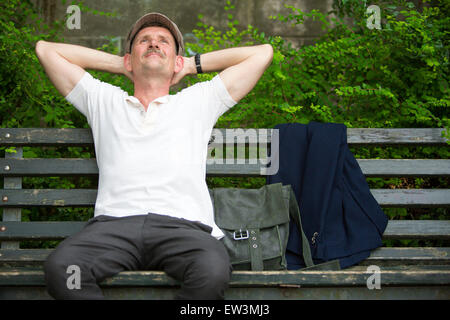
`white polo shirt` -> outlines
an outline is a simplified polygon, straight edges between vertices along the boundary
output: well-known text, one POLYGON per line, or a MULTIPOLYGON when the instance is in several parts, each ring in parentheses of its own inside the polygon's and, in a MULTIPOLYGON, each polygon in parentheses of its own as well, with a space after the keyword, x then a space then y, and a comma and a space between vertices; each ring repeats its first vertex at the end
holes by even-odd
POLYGON ((214 222, 214 213, 206 182, 206 167, 207 149, 212 130, 218 118, 236 103, 230 96, 219 75, 209 81, 198 83, 182 90, 174 95, 168 95, 158 98, 150 103, 146 112, 138 99, 119 88, 94 78, 87 72, 68 95, 66 99, 85 115, 92 130, 99 173, 98 192, 95 207, 95 216, 106 215, 119 217, 152 213, 170 216, 200 222, 213 228, 211 234, 218 239, 224 235, 214 222))

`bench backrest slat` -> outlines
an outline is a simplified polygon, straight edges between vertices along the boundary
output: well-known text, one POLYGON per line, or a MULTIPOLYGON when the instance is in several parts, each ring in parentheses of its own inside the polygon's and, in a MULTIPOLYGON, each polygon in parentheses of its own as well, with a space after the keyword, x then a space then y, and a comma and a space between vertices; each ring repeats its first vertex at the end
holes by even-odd
MULTIPOLYGON (((97 194, 97 189, 26 189, 18 190, 0 189, 2 199, 0 207, 12 208, 17 207, 50 207, 54 206, 59 207, 85 207, 94 206, 97 194)), ((450 189, 372 189, 371 192, 375 198, 382 207, 450 207, 450 189)))
MULTIPOLYGON (((63 222, 18 222, 16 221, 8 222, 2 221, 0 225, 0 240, 25 240, 29 239, 42 240, 58 240, 63 239, 82 229, 86 222, 71 221, 63 222)), ((383 235, 383 239, 450 239, 450 221, 426 220, 415 221, 409 220, 390 220, 383 235)))
MULTIPOLYGON (((71 176, 78 175, 83 176, 98 175, 98 169, 96 159, 38 159, 34 158, 16 159, 11 158, 7 159, 2 158, 0 161, 0 176, 9 177, 32 176, 71 176)), ((450 160, 446 159, 356 159, 366 177, 403 177, 412 176, 416 177, 445 176, 450 176, 450 160)), ((225 164, 211 163, 206 166, 208 176, 260 176, 263 168, 263 162, 255 163, 249 163, 247 158, 247 163, 239 164, 236 159, 235 164, 225 164)))
MULTIPOLYGON (((0 128, 0 146, 29 146, 33 145, 38 146, 86 146, 93 145, 93 141, 92 134, 90 129, 69 128, 58 129, 54 128, 0 128)), ((390 144, 401 144, 442 145, 446 144, 446 140, 442 135, 444 129, 436 128, 395 128, 389 129, 367 128, 347 128, 348 143, 351 145, 390 144)), ((261 133, 267 131, 269 143, 271 139, 271 129, 214 129, 211 136, 220 135, 226 141, 226 137, 231 135, 237 139, 248 136, 255 131, 261 133)))

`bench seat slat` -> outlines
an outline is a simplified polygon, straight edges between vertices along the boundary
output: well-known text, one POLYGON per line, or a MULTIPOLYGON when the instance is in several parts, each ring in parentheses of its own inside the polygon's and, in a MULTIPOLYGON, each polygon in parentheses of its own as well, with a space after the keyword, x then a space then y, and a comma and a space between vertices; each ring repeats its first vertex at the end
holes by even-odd
MULTIPOLYGON (((58 129, 54 128, 0 128, 0 146, 27 146, 31 145, 40 146, 93 146, 93 141, 91 129, 67 128, 58 129)), ((441 145, 446 144, 446 140, 442 135, 443 129, 437 128, 347 128, 348 143, 352 145, 389 144, 405 144, 416 145, 414 144, 441 145)), ((217 130, 222 137, 226 137, 226 129, 213 129, 213 136, 217 130)), ((243 135, 248 135, 248 129, 244 129, 239 132, 236 130, 236 136, 243 135)), ((266 129, 269 133, 272 129, 266 129)), ((254 131, 259 129, 250 129, 254 131)), ((270 135, 268 139, 270 142, 270 135)))
MULTIPOLYGON (((18 190, 12 189, 0 189, 0 195, 2 199, 0 203, 0 207, 32 207, 36 206, 45 207, 53 206, 62 207, 87 207, 94 206, 96 201, 97 193, 97 189, 22 189, 18 190)), ((384 207, 450 207, 450 189, 372 189, 371 192, 380 205, 384 207)))
MULTIPOLYGON (((86 222, 77 221, 57 222, 50 221, 44 222, 30 222, 4 221, 0 223, 0 227, 4 227, 4 231, 0 231, 0 240, 6 241, 15 240, 53 240, 62 239, 82 229, 86 222)), ((450 239, 450 220, 390 220, 386 229, 383 235, 383 239, 450 239)))
MULTIPOLYGON (((306 287, 342 287, 347 286, 351 287, 362 286, 366 288, 368 275, 365 268, 347 269, 348 270, 332 271, 233 271, 230 282, 230 287, 242 286, 263 287, 297 286, 306 287)), ((426 268, 412 267, 381 269, 382 286, 419 285, 450 285, 450 270, 438 267, 426 268)), ((130 286, 136 287, 153 286, 178 286, 179 282, 160 271, 124 271, 101 282, 101 287, 130 286)), ((11 268, 7 270, 0 269, 0 286, 35 285, 45 285, 44 278, 44 271, 40 268, 11 268)))
MULTIPOLYGON (((401 248, 381 247, 374 250, 364 263, 365 264, 372 264, 376 263, 378 265, 393 261, 402 264, 450 264, 450 247, 425 247, 419 248, 409 247, 401 248)), ((0 264, 26 265, 29 264, 42 264, 54 249, 19 249, 17 250, 0 250, 0 264)))
MULTIPOLYGON (((0 174, 5 177, 28 176, 53 176, 98 175, 98 169, 96 159, 52 159, 27 158, 23 159, 0 159, 0 174)), ((358 162, 364 174, 369 177, 404 177, 413 176, 417 177, 438 176, 450 176, 450 160, 446 159, 357 159, 358 162)), ((260 176, 262 167, 260 163, 254 164, 213 164, 206 165, 207 176, 260 176)))

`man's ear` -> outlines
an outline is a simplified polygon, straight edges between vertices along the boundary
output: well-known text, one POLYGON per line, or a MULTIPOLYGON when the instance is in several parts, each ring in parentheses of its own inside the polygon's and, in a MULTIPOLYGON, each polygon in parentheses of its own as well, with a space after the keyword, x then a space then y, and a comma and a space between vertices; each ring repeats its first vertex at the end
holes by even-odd
POLYGON ((124 56, 123 61, 124 59, 124 66, 127 71, 131 73, 132 72, 131 55, 132 54, 126 53, 124 56))
POLYGON ((184 65, 184 60, 182 56, 178 55, 176 57, 174 72, 177 73, 181 71, 182 69, 183 71, 184 65))

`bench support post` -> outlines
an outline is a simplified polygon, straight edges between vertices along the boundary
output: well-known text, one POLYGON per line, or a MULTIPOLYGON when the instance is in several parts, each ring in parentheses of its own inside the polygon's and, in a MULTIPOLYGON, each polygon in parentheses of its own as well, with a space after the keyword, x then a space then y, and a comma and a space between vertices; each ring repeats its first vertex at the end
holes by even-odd
MULTIPOLYGON (((21 221, 21 208, 3 208, 3 221, 21 221)), ((4 189, 22 189, 22 177, 4 177, 4 189)), ((12 250, 20 248, 20 242, 16 241, 5 241, 1 243, 1 249, 10 249, 12 250)), ((16 153, 5 153, 5 159, 17 159, 23 157, 23 147, 16 147, 16 153)), ((8 168, 2 168, 2 170, 8 170, 8 168)), ((2 199, 2 201, 7 201, 7 199, 2 199)))

